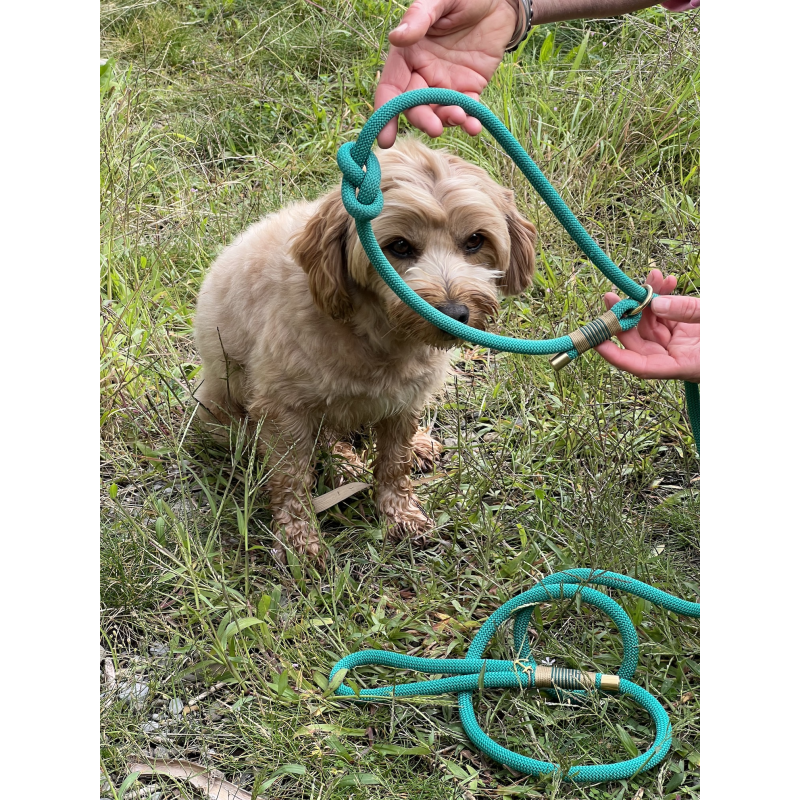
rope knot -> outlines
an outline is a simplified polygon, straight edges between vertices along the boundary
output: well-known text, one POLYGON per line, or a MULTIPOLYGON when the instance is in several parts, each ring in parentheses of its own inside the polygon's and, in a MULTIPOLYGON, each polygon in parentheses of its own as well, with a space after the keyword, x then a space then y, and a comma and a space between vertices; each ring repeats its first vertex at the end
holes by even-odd
POLYGON ((349 214, 357 221, 371 221, 381 213, 383 206, 383 196, 380 190, 381 173, 378 159, 372 151, 368 151, 366 166, 360 163, 352 156, 355 143, 349 142, 342 145, 337 152, 337 163, 343 175, 341 191, 343 203, 349 214))

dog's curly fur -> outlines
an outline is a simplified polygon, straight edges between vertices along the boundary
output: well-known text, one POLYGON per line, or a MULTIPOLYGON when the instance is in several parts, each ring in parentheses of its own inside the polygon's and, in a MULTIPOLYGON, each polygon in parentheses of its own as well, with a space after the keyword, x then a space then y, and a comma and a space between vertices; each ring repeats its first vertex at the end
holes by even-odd
MULTIPOLYGON (((213 265, 200 291, 194 331, 203 366, 197 397, 200 417, 213 428, 242 421, 259 434, 259 450, 271 467, 268 482, 276 536, 282 545, 315 557, 320 551, 320 539, 310 502, 315 445, 324 429, 327 442, 370 425, 377 433, 377 455, 373 470, 376 501, 393 537, 423 534, 432 524, 415 497, 410 477, 414 450, 422 460, 433 458, 436 444, 417 431, 423 406, 446 379, 449 361, 447 350, 458 342, 417 315, 393 294, 370 264, 336 188, 315 202, 298 202, 255 223, 225 249, 213 265)), ((396 270, 421 298, 480 329, 498 308, 498 290, 510 296, 529 286, 534 270, 535 229, 516 209, 512 192, 497 185, 485 171, 445 151, 429 149, 413 138, 379 153, 385 209, 373 223, 376 238, 396 270)))

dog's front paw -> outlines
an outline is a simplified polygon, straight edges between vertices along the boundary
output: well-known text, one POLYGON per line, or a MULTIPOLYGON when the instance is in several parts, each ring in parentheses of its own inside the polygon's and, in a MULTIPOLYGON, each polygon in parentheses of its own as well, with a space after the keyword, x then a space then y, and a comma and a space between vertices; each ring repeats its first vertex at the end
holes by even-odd
MULTIPOLYGON (((312 543, 309 543, 299 550, 292 549, 292 551, 299 560, 305 559, 318 566, 324 565, 327 557, 327 549, 321 542, 317 541, 312 543)), ((270 552, 277 565, 287 566, 288 562, 287 548, 276 540, 275 548, 274 546, 270 552)))
POLYGON ((273 522, 273 527, 275 538, 275 546, 272 550, 272 554, 278 564, 286 565, 287 561, 286 551, 291 550, 300 560, 304 557, 315 563, 323 563, 326 556, 326 550, 321 542, 319 533, 312 521, 301 519, 291 519, 287 521, 281 519, 284 515, 277 513, 273 522))
POLYGON ((442 445, 425 430, 419 429, 414 435, 412 442, 412 451, 415 464, 420 471, 425 472, 430 472, 434 467, 440 454, 442 453, 442 445))
POLYGON ((433 528, 434 522, 424 511, 418 499, 413 493, 409 495, 401 493, 394 494, 387 491, 379 499, 379 506, 388 523, 388 537, 390 541, 396 542, 406 538, 423 538, 433 528))
POLYGON ((423 515, 421 519, 414 519, 406 518, 389 521, 387 532, 387 536, 389 540, 396 543, 405 539, 418 540, 426 540, 428 532, 433 528, 433 521, 423 515))

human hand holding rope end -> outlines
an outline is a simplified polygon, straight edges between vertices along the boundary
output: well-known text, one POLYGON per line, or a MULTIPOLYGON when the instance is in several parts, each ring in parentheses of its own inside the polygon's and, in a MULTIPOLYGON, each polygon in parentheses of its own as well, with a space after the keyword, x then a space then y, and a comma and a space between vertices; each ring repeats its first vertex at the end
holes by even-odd
MULTIPOLYGON (((414 0, 396 29, 389 34, 390 48, 375 96, 375 107, 379 108, 398 95, 411 90, 431 87, 453 89, 476 99, 485 88, 503 57, 507 43, 514 30, 517 16, 516 1, 506 0, 414 0)), ((410 123, 432 137, 440 137, 445 127, 461 126, 469 135, 477 135, 481 129, 481 123, 458 106, 420 106, 406 111, 406 117, 410 123)), ((378 145, 383 148, 391 147, 395 140, 398 125, 396 117, 378 134, 378 145)))
MULTIPOLYGON (((658 295, 643 313, 641 322, 632 330, 619 334, 618 339, 625 349, 621 349, 614 342, 606 341, 594 348, 604 359, 617 368, 646 379, 679 379, 693 383, 700 383, 700 298, 683 296, 669 297, 678 282, 674 276, 664 277, 660 270, 654 269, 650 273, 646 281, 658 295)), ((621 299, 614 293, 607 293, 604 297, 607 308, 611 307, 621 299)))
MULTIPOLYGON (((375 94, 375 109, 406 91, 425 88, 444 88, 461 92, 477 100, 486 87, 506 52, 514 51, 527 37, 532 25, 568 20, 619 15, 656 5, 656 0, 414 0, 395 29, 389 35, 390 48, 375 94)), ((409 123, 433 138, 440 136, 445 127, 461 126, 469 135, 478 135, 482 124, 457 106, 428 105, 410 109, 405 113, 409 123)), ((398 122, 396 118, 389 122, 377 137, 380 148, 391 148, 397 135, 398 122)), ((669 11, 685 11, 699 7, 699 0, 660 0, 669 11)))

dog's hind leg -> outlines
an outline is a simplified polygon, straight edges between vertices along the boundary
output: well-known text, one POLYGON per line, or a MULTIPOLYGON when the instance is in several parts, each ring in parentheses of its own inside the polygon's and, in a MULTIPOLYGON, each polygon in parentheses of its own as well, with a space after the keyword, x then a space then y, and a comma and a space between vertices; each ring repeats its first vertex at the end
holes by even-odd
POLYGON ((430 472, 435 465, 438 457, 442 451, 442 445, 435 439, 424 428, 419 428, 414 435, 412 439, 412 451, 414 464, 423 472, 430 472))
POLYGON ((279 545, 275 555, 280 561, 285 558, 284 548, 288 547, 299 555, 304 554, 313 558, 322 558, 320 536, 311 500, 311 495, 314 483, 314 453, 317 429, 308 418, 286 412, 270 417, 262 417, 259 433, 259 454, 266 459, 269 472, 267 482, 273 516, 273 530, 279 545))
POLYGON ((410 476, 415 436, 418 431, 419 413, 405 412, 379 422, 375 427, 377 438, 377 455, 373 469, 375 484, 375 498, 381 512, 387 519, 389 537, 395 541, 408 536, 415 537, 432 529, 433 522, 424 512, 414 492, 410 476))
POLYGON ((353 445, 348 442, 339 440, 334 443, 330 449, 331 455, 338 459, 340 463, 339 468, 341 474, 337 476, 337 485, 341 485, 347 481, 362 479, 367 471, 367 467, 358 455, 353 445))
POLYGON ((203 427, 215 440, 224 445, 232 445, 231 437, 237 435, 236 427, 246 423, 246 413, 242 399, 245 395, 243 370, 238 365, 228 361, 223 364, 219 361, 212 361, 203 367, 193 394, 194 399, 198 402, 197 418, 203 427))

